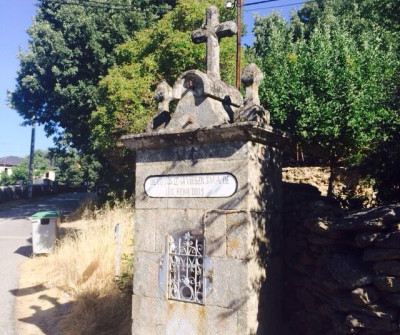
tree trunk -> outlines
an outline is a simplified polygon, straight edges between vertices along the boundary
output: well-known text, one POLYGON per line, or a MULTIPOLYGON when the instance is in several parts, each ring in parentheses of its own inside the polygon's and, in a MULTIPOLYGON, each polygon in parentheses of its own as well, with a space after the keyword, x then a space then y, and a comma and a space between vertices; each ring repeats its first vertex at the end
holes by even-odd
POLYGON ((329 179, 327 195, 329 199, 334 197, 333 190, 333 185, 335 178, 335 171, 337 164, 337 159, 333 157, 332 156, 329 162, 330 172, 329 179))

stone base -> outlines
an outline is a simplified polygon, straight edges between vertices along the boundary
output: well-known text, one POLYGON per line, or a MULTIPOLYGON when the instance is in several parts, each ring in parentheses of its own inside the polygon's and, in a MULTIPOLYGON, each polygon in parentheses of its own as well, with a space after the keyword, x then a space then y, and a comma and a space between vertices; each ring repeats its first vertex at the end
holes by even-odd
POLYGON ((133 321, 132 330, 132 335, 191 335, 242 334, 246 333, 239 330, 240 326, 238 321, 242 312, 213 306, 205 306, 175 301, 164 301, 157 299, 138 296, 134 295, 132 301, 132 317, 133 321))
MULTIPOLYGON (((206 129, 182 134, 165 134, 154 137, 149 135, 127 139, 127 143, 136 150, 136 188, 134 222, 135 227, 134 238, 135 247, 133 293, 133 315, 132 334, 149 335, 183 334, 188 335, 279 335, 281 290, 281 229, 279 219, 281 188, 281 155, 272 138, 276 136, 267 128, 260 128, 250 123, 235 126, 222 127, 217 130, 206 129), (180 284, 170 286, 167 281, 182 277, 180 273, 171 279, 169 275, 174 272, 171 268, 177 264, 171 257, 170 247, 178 244, 170 243, 174 236, 198 236, 205 244, 202 274, 204 282, 200 300, 178 301, 181 297, 171 294, 180 284), (149 196, 145 186, 148 179, 160 176, 205 176, 218 173, 232 175, 237 183, 237 189, 232 195, 224 197, 191 197, 149 196), (215 136, 219 136, 220 143, 212 143, 215 136), (261 140, 254 142, 249 138, 256 138, 261 140), (262 143, 270 140, 273 144, 262 143), (189 143, 200 138, 199 142, 189 143)), ((190 277, 183 266, 184 276, 178 282, 182 283, 190 277)), ((207 183, 202 178, 200 184, 207 183)))

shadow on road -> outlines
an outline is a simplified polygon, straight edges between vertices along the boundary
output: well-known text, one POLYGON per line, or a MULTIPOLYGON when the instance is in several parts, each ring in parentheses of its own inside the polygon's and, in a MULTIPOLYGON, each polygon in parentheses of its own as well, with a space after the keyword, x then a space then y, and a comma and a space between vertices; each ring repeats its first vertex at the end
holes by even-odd
POLYGON ((16 289, 10 290, 10 293, 17 297, 29 295, 42 291, 48 289, 42 284, 38 284, 40 285, 37 285, 21 289, 16 289))
POLYGON ((58 335, 57 328, 57 324, 60 319, 69 309, 72 303, 71 302, 61 303, 57 299, 43 293, 38 299, 47 301, 54 306, 47 309, 43 309, 43 307, 35 305, 29 306, 32 311, 32 315, 28 317, 18 319, 18 321, 34 325, 41 330, 41 334, 50 335, 58 335))
POLYGON ((16 251, 15 249, 14 253, 27 257, 28 258, 32 257, 31 256, 33 251, 32 246, 33 245, 25 245, 27 246, 23 246, 19 247, 16 251))
MULTIPOLYGON (((16 320, 28 324, 28 328, 24 328, 22 329, 27 330, 30 335, 34 330, 36 335, 58 335, 57 329, 57 325, 61 317, 66 314, 71 306, 72 302, 64 302, 66 303, 59 302, 59 299, 49 295, 44 291, 49 291, 49 287, 42 283, 37 285, 23 288, 10 290, 9 292, 18 298, 23 297, 31 296, 31 302, 36 301, 38 304, 32 304, 24 310, 23 315, 30 315, 25 317, 19 318, 16 320), (42 306, 47 306, 52 306, 48 308, 42 306)), ((21 330, 18 334, 25 334, 21 330)))

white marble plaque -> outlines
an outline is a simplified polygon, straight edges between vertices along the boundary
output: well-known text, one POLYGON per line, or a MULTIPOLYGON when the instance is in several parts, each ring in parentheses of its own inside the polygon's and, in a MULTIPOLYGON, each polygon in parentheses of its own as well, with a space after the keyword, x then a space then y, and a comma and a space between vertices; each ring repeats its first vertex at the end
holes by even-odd
POLYGON ((158 197, 163 198, 167 197, 176 198, 207 198, 230 197, 237 191, 237 180, 232 174, 226 173, 216 173, 214 174, 202 174, 180 175, 156 176, 151 176, 146 179, 144 187, 146 194, 150 197, 158 197))

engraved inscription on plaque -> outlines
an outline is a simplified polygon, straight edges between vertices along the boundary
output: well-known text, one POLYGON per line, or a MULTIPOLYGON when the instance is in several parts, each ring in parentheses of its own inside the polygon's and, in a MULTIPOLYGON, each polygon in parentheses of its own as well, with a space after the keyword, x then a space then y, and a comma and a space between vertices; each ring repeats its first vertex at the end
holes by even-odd
POLYGON ((146 193, 149 197, 194 198, 207 198, 230 197, 237 191, 237 180, 231 173, 216 173, 214 174, 197 174, 185 175, 151 176, 146 179, 144 187, 146 193))

